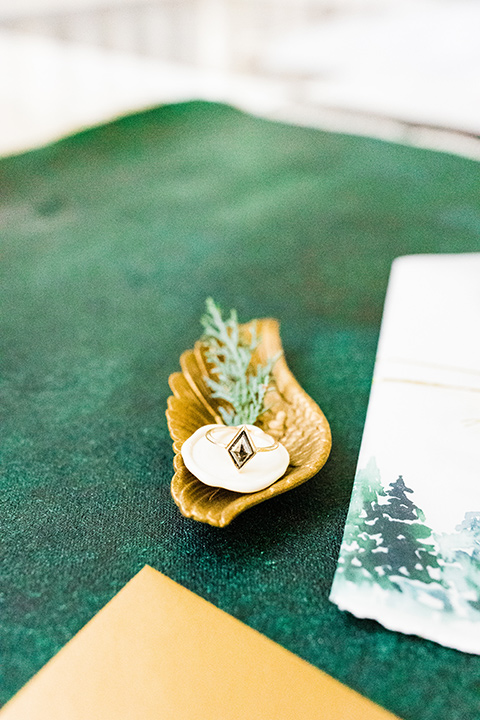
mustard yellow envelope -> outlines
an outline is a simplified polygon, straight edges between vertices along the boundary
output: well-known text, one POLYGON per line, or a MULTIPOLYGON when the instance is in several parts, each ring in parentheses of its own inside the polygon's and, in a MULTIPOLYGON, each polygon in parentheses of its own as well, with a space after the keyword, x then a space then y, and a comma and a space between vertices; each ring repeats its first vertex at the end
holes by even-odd
POLYGON ((288 720, 387 720, 394 717, 378 706, 148 566, 146 566, 0 711, 0 720, 288 720))

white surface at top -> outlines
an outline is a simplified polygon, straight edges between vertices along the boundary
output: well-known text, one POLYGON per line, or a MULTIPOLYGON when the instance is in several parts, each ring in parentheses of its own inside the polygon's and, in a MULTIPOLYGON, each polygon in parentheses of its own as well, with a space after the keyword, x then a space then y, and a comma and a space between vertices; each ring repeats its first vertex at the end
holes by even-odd
POLYGON ((406 0, 398 3, 375 6, 372 10, 334 16, 272 44, 265 57, 265 66, 271 70, 310 78, 310 101, 327 106, 377 114, 410 122, 454 129, 480 135, 480 3, 475 0, 457 0, 453 2, 438 0, 406 0))
POLYGON ((259 115, 328 129, 369 135, 451 151, 480 158, 480 140, 459 133, 480 134, 480 3, 475 0, 307 0, 298 3, 293 0, 175 0, 19 0, 15 3, 0 0, 0 109, 0 155, 18 152, 114 117, 164 103, 200 98, 230 103, 259 115), (416 124, 441 128, 434 131, 416 124))

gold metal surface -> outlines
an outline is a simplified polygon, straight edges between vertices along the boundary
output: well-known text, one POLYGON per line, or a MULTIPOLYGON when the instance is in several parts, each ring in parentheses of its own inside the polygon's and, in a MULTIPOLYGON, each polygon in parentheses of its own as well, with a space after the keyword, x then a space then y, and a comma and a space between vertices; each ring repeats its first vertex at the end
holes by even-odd
MULTIPOLYGON (((266 395, 267 410, 256 424, 286 447, 290 455, 290 464, 284 476, 267 488, 258 492, 243 494, 208 486, 196 479, 185 467, 180 451, 184 441, 203 425, 223 422, 218 412, 219 402, 213 398, 205 380, 209 370, 201 342, 197 342, 194 349, 185 351, 180 358, 181 372, 173 373, 168 380, 173 394, 168 400, 167 421, 173 441, 175 473, 171 485, 171 493, 182 514, 198 521, 221 527, 227 525, 241 512, 274 496, 285 492, 313 477, 325 464, 331 450, 331 434, 328 422, 320 408, 305 392, 292 375, 282 354, 273 369, 274 383, 266 395)), ((271 319, 256 320, 258 331, 262 339, 255 353, 254 361, 262 363, 282 351, 278 321, 271 319)), ((251 323, 240 327, 248 334, 251 323)))

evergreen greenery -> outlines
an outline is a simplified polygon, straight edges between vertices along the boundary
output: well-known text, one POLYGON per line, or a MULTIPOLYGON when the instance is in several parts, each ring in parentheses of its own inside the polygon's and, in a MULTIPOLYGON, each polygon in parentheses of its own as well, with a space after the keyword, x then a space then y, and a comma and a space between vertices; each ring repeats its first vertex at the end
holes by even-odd
POLYGON ((221 311, 211 297, 206 302, 206 312, 200 320, 205 331, 202 340, 206 349, 206 356, 213 369, 214 378, 205 378, 212 391, 212 396, 226 402, 219 409, 226 425, 253 424, 264 411, 264 397, 271 379, 271 373, 274 365, 279 356, 272 358, 264 365, 257 364, 254 368, 252 361, 253 355, 261 340, 257 333, 256 323, 252 324, 251 334, 248 340, 240 330, 236 311, 232 309, 227 320, 223 320, 221 311))

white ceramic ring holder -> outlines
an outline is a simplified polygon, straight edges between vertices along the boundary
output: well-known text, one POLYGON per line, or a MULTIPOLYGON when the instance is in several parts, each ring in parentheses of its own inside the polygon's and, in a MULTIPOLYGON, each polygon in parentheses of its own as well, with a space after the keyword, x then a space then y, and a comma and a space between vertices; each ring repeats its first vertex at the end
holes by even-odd
MULTIPOLYGON (((239 432, 240 426, 213 425, 202 426, 189 438, 184 443, 181 450, 183 460, 188 470, 204 484, 214 487, 218 487, 241 493, 249 493, 259 491, 267 487, 283 476, 289 464, 289 453, 280 442, 271 450, 258 452, 239 470, 235 465, 227 450, 229 444, 239 432), (206 437, 206 432, 214 429, 214 443, 206 437)), ((275 444, 275 440, 258 427, 251 425, 245 426, 256 448, 269 448, 275 444)))

